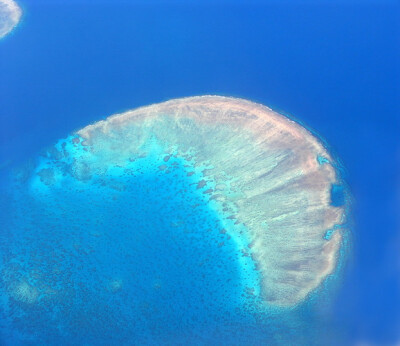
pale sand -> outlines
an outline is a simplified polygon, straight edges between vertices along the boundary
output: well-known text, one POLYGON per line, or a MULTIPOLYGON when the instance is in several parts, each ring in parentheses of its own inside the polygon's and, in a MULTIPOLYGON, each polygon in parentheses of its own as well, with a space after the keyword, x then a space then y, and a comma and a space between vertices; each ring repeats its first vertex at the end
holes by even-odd
POLYGON ((33 286, 29 284, 25 281, 19 281, 21 282, 16 282, 11 285, 10 290, 10 295, 16 300, 20 302, 28 304, 35 304, 39 296, 39 291, 33 286))
POLYGON ((20 20, 22 14, 22 10, 17 4, 17 3, 12 0, 0 0, 0 39, 8 34, 17 25, 20 20))
POLYGON ((262 275, 262 289, 264 302, 280 306, 292 306, 302 301, 312 291, 320 285, 326 276, 335 270, 343 229, 337 230, 330 240, 324 240, 325 231, 342 222, 344 217, 344 208, 330 206, 330 189, 332 183, 338 183, 335 169, 329 164, 320 165, 317 160, 318 154, 332 162, 332 158, 318 139, 302 126, 262 105, 241 99, 216 96, 201 96, 173 100, 114 115, 84 128, 76 133, 84 139, 92 158, 80 158, 86 165, 98 170, 113 164, 121 164, 129 157, 145 153, 144 147, 151 135, 164 143, 166 151, 173 149, 186 158, 191 157, 200 165, 210 163, 213 167, 205 172, 206 178, 223 185, 228 178, 232 180, 229 192, 219 192, 217 200, 226 207, 230 207, 237 221, 247 226, 251 243, 252 256, 262 275))

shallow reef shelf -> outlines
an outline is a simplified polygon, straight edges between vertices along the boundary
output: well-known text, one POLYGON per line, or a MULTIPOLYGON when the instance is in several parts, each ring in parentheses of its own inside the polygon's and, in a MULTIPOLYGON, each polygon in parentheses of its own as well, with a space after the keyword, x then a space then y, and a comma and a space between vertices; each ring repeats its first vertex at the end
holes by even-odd
MULTIPOLYGON (((116 337, 106 334, 117 329, 119 342, 139 337, 149 343, 165 342, 180 327, 182 340, 206 338, 213 333, 228 334, 233 338, 232 325, 239 325, 238 333, 244 338, 260 320, 269 324, 279 316, 279 323, 290 329, 302 324, 295 310, 316 297, 337 272, 348 240, 346 219, 348 211, 347 189, 341 178, 339 165, 318 137, 297 122, 266 107, 243 99, 215 96, 201 96, 173 100, 114 115, 84 128, 57 143, 17 173, 5 196, 1 220, 4 230, 0 238, 1 260, 1 314, 11 338, 21 339, 30 333, 25 329, 40 330, 49 320, 53 321, 51 330, 33 340, 50 343, 64 339, 78 342, 83 332, 89 343, 101 334, 105 341, 116 337)), ((268 335, 280 339, 279 327, 262 326, 261 341, 268 335)))

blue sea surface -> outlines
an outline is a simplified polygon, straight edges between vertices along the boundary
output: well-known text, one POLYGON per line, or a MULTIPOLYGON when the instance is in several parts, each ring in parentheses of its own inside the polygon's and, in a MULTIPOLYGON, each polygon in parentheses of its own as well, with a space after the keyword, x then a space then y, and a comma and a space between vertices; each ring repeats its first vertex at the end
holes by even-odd
POLYGON ((0 41, 0 106, 1 264, 18 254, 8 274, 22 284, 21 273, 28 273, 33 281, 17 287, 35 295, 31 288, 42 279, 40 294, 53 295, 58 304, 41 305, 28 313, 22 301, 13 311, 0 311, 0 343, 8 345, 28 344, 27 335, 32 335, 32 344, 79 344, 83 333, 87 344, 129 344, 134 336, 141 335, 149 343, 191 344, 199 340, 206 344, 243 343, 256 344, 262 342, 294 344, 352 344, 360 342, 390 345, 400 341, 399 256, 399 198, 398 189, 400 121, 399 112, 399 4, 390 1, 370 2, 309 2, 291 1, 187 3, 179 2, 23 0, 19 2, 24 11, 22 22, 11 35, 0 41), (317 302, 321 307, 320 315, 309 315, 309 306, 286 316, 272 313, 261 318, 256 312, 250 317, 237 310, 236 300, 242 287, 229 284, 229 280, 241 282, 237 261, 238 248, 226 238, 220 218, 202 199, 203 194, 192 185, 180 163, 173 172, 144 172, 130 185, 120 191, 108 181, 96 191, 81 189, 78 194, 73 190, 58 195, 57 205, 65 203, 65 210, 52 207, 55 200, 44 193, 41 202, 29 199, 28 187, 32 181, 20 182, 18 191, 6 177, 17 169, 21 177, 21 166, 32 158, 43 157, 43 150, 83 126, 112 114, 168 99, 202 94, 213 94, 243 97, 292 115, 319 133, 342 160, 346 180, 353 194, 352 239, 353 247, 336 295, 331 303, 317 302), (174 192, 186 184, 194 203, 184 204, 174 192), (133 229, 158 229, 153 232, 134 232, 123 227, 128 222, 133 229), (17 210, 20 214, 17 224, 10 224, 9 216, 17 210), (80 263, 87 253, 93 254, 90 265, 80 263), (51 210, 49 217, 36 218, 40 207, 45 215, 51 210), (78 297, 72 282, 81 283, 78 297), (137 322, 128 330, 132 316, 137 316, 137 322), (191 227, 183 227, 178 221, 184 218, 191 227), (141 273, 138 282, 128 272, 141 273), (53 274, 44 276, 37 268, 53 274), (194 214, 191 207, 200 204, 194 214), (10 326, 10 313, 15 324, 10 326))
POLYGON ((334 275, 303 304, 288 308, 264 305, 260 293, 260 276, 252 260, 245 227, 229 217, 217 214, 217 202, 210 199, 209 191, 215 188, 214 183, 203 179, 202 171, 207 168, 176 156, 166 155, 155 140, 145 144, 146 156, 137 156, 117 165, 108 165, 106 171, 93 172, 77 165, 78 156, 87 154, 88 147, 80 144, 78 136, 71 136, 42 152, 39 157, 16 170, 1 190, 1 215, 2 233, 0 238, 1 308, 0 338, 5 345, 60 345, 79 344, 98 345, 121 344, 161 345, 168 344, 181 345, 192 344, 211 345, 224 343, 228 345, 257 344, 285 345, 294 341, 301 346, 343 340, 343 329, 333 330, 326 319, 334 275))
MULTIPOLYGON (((53 186, 53 178, 32 174, 29 166, 19 172, 13 185, 12 204, 14 211, 2 216, 3 234, 1 238, 2 278, 1 290, 11 292, 11 304, 12 308, 3 312, 2 341, 9 346, 29 341, 38 344, 102 344, 139 342, 143 344, 206 342, 215 334, 233 342, 231 324, 246 324, 246 317, 240 317, 241 281, 244 274, 238 272, 238 263, 242 254, 223 228, 223 224, 209 207, 204 192, 208 187, 197 188, 196 175, 191 175, 189 179, 181 161, 172 159, 166 163, 154 155, 121 169, 115 168, 104 175, 93 177, 91 182, 76 180, 66 171, 65 181, 58 186, 53 186), (13 293, 22 285, 29 285, 28 294, 13 293), (32 298, 35 308, 30 305, 32 298)), ((52 166, 55 158, 50 155, 39 160, 39 167, 45 170, 52 166)), ((243 338, 249 332, 245 331, 234 338, 243 338)), ((247 283, 255 285, 249 272, 247 283)))

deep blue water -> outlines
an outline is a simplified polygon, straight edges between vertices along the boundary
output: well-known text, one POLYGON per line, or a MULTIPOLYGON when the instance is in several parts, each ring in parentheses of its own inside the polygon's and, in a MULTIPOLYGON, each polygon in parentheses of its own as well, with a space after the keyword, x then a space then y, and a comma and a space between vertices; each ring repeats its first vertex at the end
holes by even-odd
POLYGON ((237 96, 260 102, 293 115, 322 135, 342 160, 346 169, 346 179, 354 196, 354 250, 335 305, 334 324, 347 331, 349 343, 364 341, 377 344, 392 343, 400 339, 398 328, 400 321, 399 278, 399 230, 398 209, 399 134, 399 5, 387 2, 363 4, 305 5, 288 1, 281 4, 253 4, 225 3, 210 5, 178 4, 133 4, 129 2, 51 1, 26 0, 21 3, 25 10, 23 22, 12 35, 0 42, 0 152, 3 171, 35 155, 43 148, 87 124, 111 114, 139 106, 178 97, 202 94, 215 94, 237 96))

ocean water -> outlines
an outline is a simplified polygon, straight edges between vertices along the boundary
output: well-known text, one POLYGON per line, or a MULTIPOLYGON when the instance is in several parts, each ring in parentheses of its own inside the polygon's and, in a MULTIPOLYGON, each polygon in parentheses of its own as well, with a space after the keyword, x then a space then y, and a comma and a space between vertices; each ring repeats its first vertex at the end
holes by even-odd
MULTIPOLYGON (((241 254, 223 230, 223 224, 207 205, 202 189, 197 189, 196 175, 188 178, 182 162, 172 159, 167 163, 161 158, 151 155, 139 164, 134 162, 123 169, 117 169, 93 178, 96 182, 90 183, 67 176, 61 186, 52 186, 52 178, 32 175, 26 171, 20 171, 13 196, 12 208, 19 211, 13 218, 3 216, 3 232, 10 235, 2 238, 2 291, 10 292, 12 310, 2 311, 2 341, 11 345, 21 342, 32 342, 36 344, 116 344, 137 342, 143 344, 197 342, 206 342, 213 334, 233 337, 225 329, 231 330, 227 324, 243 323, 239 310, 242 290, 238 283, 243 276, 250 286, 254 284, 255 271, 248 262, 248 272, 238 273, 238 263, 241 254), (156 167, 161 165, 168 166, 161 170, 156 167), (186 194, 178 193, 182 190, 189 190, 186 194)), ((39 164, 47 168, 50 157, 39 164)))
POLYGON ((399 51, 396 45, 398 6, 390 3, 348 4, 252 3, 183 4, 73 1, 23 1, 23 21, 13 33, 0 42, 0 132, 2 264, 8 263, 1 288, 15 293, 13 311, 1 311, 1 341, 6 344, 79 344, 85 334, 85 344, 128 344, 132 343, 207 344, 354 344, 358 342, 393 344, 399 340, 398 257, 398 221, 395 213, 399 205, 395 190, 398 167, 398 66, 399 51), (204 200, 204 191, 196 188, 196 175, 188 177, 182 161, 172 159, 164 171, 157 168, 165 163, 162 156, 152 157, 148 164, 155 169, 143 170, 132 185, 112 175, 96 183, 96 189, 76 185, 54 195, 45 193, 46 187, 31 181, 31 173, 44 157, 43 150, 77 129, 111 114, 167 99, 202 94, 213 94, 245 97, 292 115, 321 135, 342 160, 343 174, 353 195, 352 247, 335 293, 317 295, 299 308, 283 313, 279 311, 241 311, 252 302, 257 273, 249 260, 246 272, 238 271, 241 251, 222 229, 231 227, 204 200), (189 204, 177 192, 183 185, 188 190, 189 204), (243 281, 248 285, 247 295, 242 296, 243 287, 230 283, 243 281), (37 188, 38 201, 29 193, 32 186, 37 188), (19 177, 17 182, 6 179, 10 172, 19 177), (51 304, 41 298, 55 295, 51 304), (130 232, 156 228, 157 232, 130 232), (32 308, 33 300, 41 303, 32 308))
MULTIPOLYGON (((108 121, 104 128, 89 127, 45 150, 38 157, 12 173, 3 186, 1 251, 2 339, 6 345, 30 343, 37 344, 218 344, 240 345, 245 343, 281 345, 293 342, 306 345, 339 342, 344 338, 342 329, 333 331, 329 323, 329 309, 348 250, 349 237, 347 223, 341 223, 343 211, 328 224, 328 211, 337 210, 326 205, 327 220, 318 220, 321 207, 308 209, 314 198, 307 183, 294 189, 298 198, 291 202, 293 192, 290 184, 281 182, 287 173, 278 167, 298 175, 295 156, 277 160, 273 139, 267 147, 267 156, 242 128, 215 123, 203 124, 190 119, 190 108, 197 115, 196 102, 205 102, 213 112, 219 107, 244 102, 226 98, 205 97, 178 101, 186 106, 183 117, 163 116, 163 107, 153 119, 150 110, 140 110, 144 120, 123 123, 117 117, 108 121), (340 257, 327 280, 310 285, 309 275, 314 281, 332 263, 329 257, 338 242, 338 231, 342 236, 340 257), (247 196, 267 189, 272 191, 252 200, 250 211, 245 209, 248 197, 243 198, 243 183, 253 177, 245 186, 247 196), (294 228, 289 217, 282 216, 282 208, 287 215, 303 213, 303 217, 296 216, 294 228), (265 208, 275 210, 272 217, 265 213, 265 208), (286 191, 286 195, 274 194, 273 190, 286 191), (308 261, 323 263, 313 267, 308 261), (263 240, 272 230, 274 235, 263 240), (310 223, 308 214, 316 218, 310 223), (303 288, 309 295, 304 299, 303 288), (292 286, 293 278, 299 282, 292 286)), ((310 177, 324 186, 325 180, 319 177, 331 173, 329 159, 317 156, 310 177)), ((337 196, 347 199, 347 193, 334 192, 331 204, 344 205, 337 196)), ((281 149, 282 141, 278 141, 279 155, 284 158, 286 150, 281 149)), ((249 121, 251 113, 232 112, 237 117, 247 115, 249 121)), ((210 116, 203 107, 201 119, 210 116)), ((329 179, 325 192, 332 193, 329 179)))

